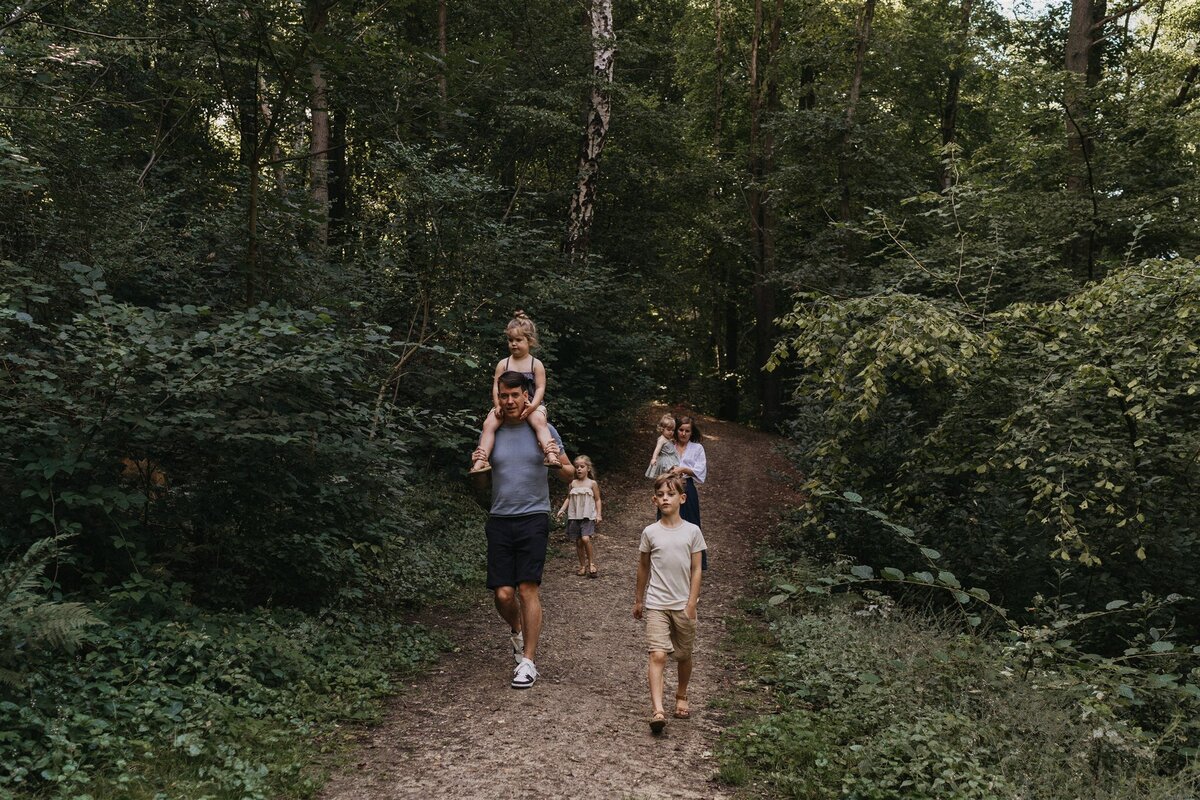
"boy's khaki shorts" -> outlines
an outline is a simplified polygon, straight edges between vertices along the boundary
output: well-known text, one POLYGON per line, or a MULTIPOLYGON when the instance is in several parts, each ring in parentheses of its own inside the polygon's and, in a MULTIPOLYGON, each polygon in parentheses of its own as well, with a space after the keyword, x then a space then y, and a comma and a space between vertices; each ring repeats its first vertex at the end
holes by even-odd
POLYGON ((692 657, 697 627, 696 621, 688 618, 683 610, 646 609, 644 613, 648 651, 665 651, 676 661, 688 660, 692 657))

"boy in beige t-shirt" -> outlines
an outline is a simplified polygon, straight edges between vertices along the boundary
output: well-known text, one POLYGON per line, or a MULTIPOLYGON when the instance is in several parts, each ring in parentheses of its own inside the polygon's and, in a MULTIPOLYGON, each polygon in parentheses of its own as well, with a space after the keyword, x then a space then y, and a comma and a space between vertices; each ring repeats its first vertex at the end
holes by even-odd
POLYGON ((706 545, 699 527, 682 519, 679 514, 685 490, 682 478, 673 474, 659 475, 654 484, 654 502, 661 515, 659 521, 643 529, 639 549, 640 554, 633 616, 637 619, 645 618, 649 657, 648 678, 653 710, 649 725, 655 734, 661 733, 667 723, 663 702, 664 672, 668 654, 678 663, 678 678, 674 716, 683 720, 691 717, 686 692, 693 667, 692 653, 696 634, 697 606, 702 577, 701 562, 706 545))

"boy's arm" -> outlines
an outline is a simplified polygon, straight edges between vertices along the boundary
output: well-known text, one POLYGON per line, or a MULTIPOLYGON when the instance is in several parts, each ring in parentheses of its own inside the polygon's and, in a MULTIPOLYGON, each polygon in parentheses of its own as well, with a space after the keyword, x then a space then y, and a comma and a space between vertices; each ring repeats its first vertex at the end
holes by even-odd
POLYGON ((602 506, 601 491, 598 482, 592 480, 592 486, 596 510, 596 517, 595 522, 600 523, 602 520, 602 506))
POLYGON ((635 619, 641 619, 643 612, 645 592, 647 587, 650 570, 650 554, 645 552, 640 552, 639 558, 633 615, 635 619))
POLYGON ((694 621, 697 617, 697 606, 702 579, 702 552, 698 551, 691 554, 689 598, 685 610, 685 615, 694 621))

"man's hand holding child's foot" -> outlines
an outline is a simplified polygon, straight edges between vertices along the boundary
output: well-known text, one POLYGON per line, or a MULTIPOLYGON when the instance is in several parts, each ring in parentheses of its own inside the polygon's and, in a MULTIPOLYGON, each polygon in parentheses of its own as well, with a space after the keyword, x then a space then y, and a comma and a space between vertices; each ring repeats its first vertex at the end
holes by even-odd
POLYGON ((469 473, 472 474, 489 471, 491 470, 491 466, 488 460, 487 455, 482 448, 477 448, 472 454, 472 459, 473 463, 469 473))
POLYGON ((544 449, 545 457, 543 462, 544 466, 558 468, 561 464, 557 454, 558 452, 557 444, 551 440, 544 449))

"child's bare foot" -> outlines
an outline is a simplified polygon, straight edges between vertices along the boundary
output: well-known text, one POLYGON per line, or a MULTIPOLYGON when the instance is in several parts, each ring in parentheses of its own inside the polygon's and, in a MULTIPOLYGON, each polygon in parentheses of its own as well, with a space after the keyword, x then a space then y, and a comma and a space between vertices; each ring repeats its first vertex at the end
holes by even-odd
POLYGON ((649 722, 650 729, 653 734, 657 735, 662 733, 666 726, 668 721, 664 711, 659 710, 654 712, 649 722))
POLYGON ((543 464, 548 467, 560 467, 561 463, 557 454, 558 448, 554 442, 550 442, 544 447, 545 456, 543 464))

